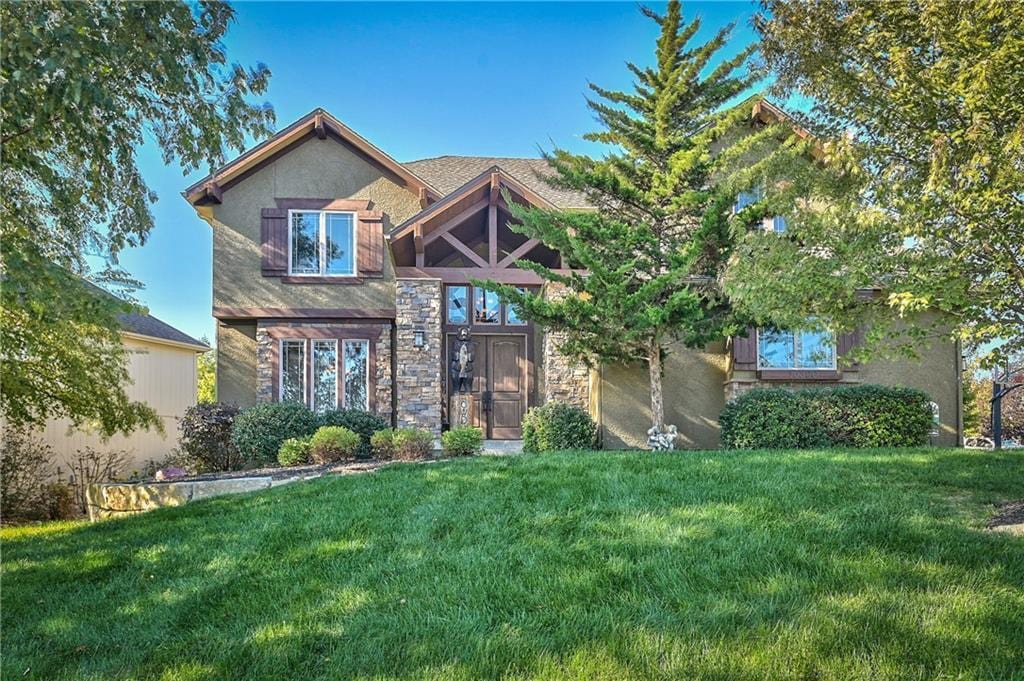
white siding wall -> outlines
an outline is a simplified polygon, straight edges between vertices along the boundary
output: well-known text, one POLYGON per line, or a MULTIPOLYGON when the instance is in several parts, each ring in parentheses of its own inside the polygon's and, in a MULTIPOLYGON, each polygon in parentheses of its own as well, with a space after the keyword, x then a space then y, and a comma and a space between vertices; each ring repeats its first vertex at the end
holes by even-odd
POLYGON ((163 422, 165 433, 161 434, 155 430, 139 430, 126 437, 118 435, 105 442, 96 434, 80 430, 69 430, 67 420, 54 420, 40 434, 53 447, 63 478, 67 476, 68 462, 74 458, 77 450, 86 446, 99 450, 126 450, 129 455, 129 473, 142 467, 149 460, 163 460, 178 443, 178 423, 186 408, 196 403, 197 353, 192 350, 127 338, 124 345, 131 351, 129 358, 129 374, 134 382, 125 389, 131 399, 145 402, 154 408, 163 422))

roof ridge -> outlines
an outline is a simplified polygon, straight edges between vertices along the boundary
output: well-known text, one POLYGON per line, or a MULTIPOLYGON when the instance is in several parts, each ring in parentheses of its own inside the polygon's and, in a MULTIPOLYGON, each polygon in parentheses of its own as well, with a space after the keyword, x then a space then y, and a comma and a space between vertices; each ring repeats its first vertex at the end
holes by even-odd
POLYGON ((442 159, 447 158, 470 159, 488 159, 497 161, 508 160, 543 161, 543 157, 511 156, 475 155, 462 155, 446 154, 443 155, 407 161, 404 163, 415 163, 442 159))

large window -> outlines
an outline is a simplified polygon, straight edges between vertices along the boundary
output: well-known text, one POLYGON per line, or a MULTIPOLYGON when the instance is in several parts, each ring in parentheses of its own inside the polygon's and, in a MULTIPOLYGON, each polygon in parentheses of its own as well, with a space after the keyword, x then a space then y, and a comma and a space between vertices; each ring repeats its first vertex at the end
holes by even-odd
POLYGON ((344 345, 344 406, 348 409, 368 410, 368 341, 362 340, 345 340, 344 345))
POLYGON ((758 330, 758 367, 764 369, 834 369, 836 365, 835 360, 835 339, 832 333, 825 331, 792 331, 768 328, 758 330))
POLYGON ((302 340, 285 340, 281 342, 280 355, 281 374, 280 379, 280 401, 305 402, 305 356, 306 342, 302 340))
POLYGON ((474 322, 478 324, 499 324, 501 321, 501 307, 500 300, 496 292, 477 287, 474 290, 474 322))
POLYGON ((356 340, 316 339, 308 341, 301 339, 285 339, 280 342, 280 379, 279 400, 305 403, 314 411, 321 412, 338 408, 339 403, 349 409, 369 410, 369 341, 360 339, 356 340), (310 387, 307 392, 307 375, 310 387))
POLYGON ((356 274, 355 263, 356 242, 355 217, 352 212, 300 211, 289 211, 289 271, 291 275, 352 276, 356 274))
POLYGON ((449 286, 447 289, 447 323, 452 324, 463 325, 467 323, 469 318, 469 286, 449 286))

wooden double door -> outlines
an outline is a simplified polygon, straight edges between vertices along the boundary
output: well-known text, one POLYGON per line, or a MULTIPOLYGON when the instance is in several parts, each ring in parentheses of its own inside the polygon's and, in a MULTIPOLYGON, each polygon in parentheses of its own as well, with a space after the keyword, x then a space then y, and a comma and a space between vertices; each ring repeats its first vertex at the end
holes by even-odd
MULTIPOLYGON (((474 377, 470 393, 469 418, 471 424, 482 429, 487 439, 520 439, 522 435, 522 421, 528 405, 529 378, 526 335, 497 335, 474 335, 474 377)), ((459 425, 457 392, 449 377, 449 420, 452 425, 459 425)), ((459 344, 453 335, 448 338, 449 366, 459 344)))

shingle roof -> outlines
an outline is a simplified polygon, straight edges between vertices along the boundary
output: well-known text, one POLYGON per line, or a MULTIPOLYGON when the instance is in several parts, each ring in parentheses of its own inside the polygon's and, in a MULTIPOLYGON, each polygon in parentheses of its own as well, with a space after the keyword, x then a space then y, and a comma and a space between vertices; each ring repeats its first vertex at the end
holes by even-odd
POLYGON ((550 176, 552 172, 546 161, 538 158, 515 158, 460 156, 449 155, 407 162, 403 164, 438 190, 446 195, 456 190, 493 166, 497 166, 524 185, 560 208, 577 208, 588 207, 589 203, 583 193, 574 190, 553 187, 541 178, 546 175, 550 176))
POLYGON ((124 331, 157 339, 197 346, 201 348, 209 348, 206 344, 192 337, 149 314, 129 313, 118 314, 119 320, 124 331))

